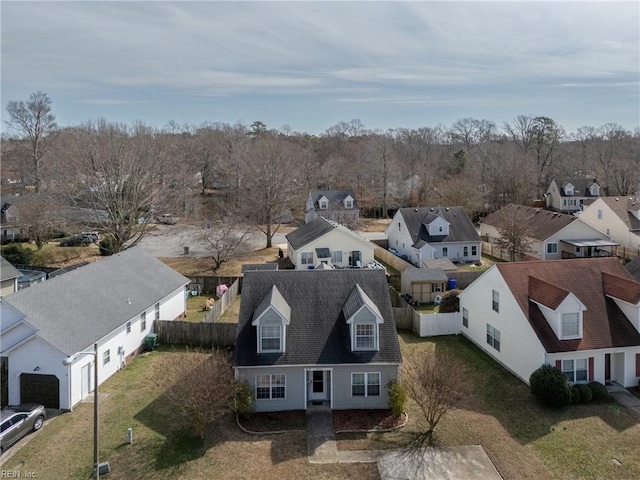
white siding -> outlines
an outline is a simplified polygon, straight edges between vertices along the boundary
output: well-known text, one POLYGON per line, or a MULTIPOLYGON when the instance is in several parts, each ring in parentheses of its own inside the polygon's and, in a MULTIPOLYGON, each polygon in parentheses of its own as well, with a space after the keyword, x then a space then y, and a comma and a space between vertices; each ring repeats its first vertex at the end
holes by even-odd
POLYGON ((417 263, 418 259, 416 251, 412 246, 414 242, 413 241, 402 216, 399 209, 386 229, 389 248, 394 248, 401 254, 406 254, 413 262, 417 263))
MULTIPOLYGON (((609 235, 618 243, 622 246, 639 249, 640 247, 640 235, 630 231, 628 224, 612 211, 602 199, 596 199, 593 203, 584 209, 580 216, 581 219, 603 232, 609 231, 609 235), (602 218, 598 219, 598 210, 602 210, 602 218)), ((621 197, 622 202, 625 197, 621 197)))
POLYGON ((337 267, 349 267, 349 258, 352 251, 361 251, 361 264, 365 267, 374 260, 374 255, 375 245, 354 233, 346 232, 339 229, 334 229, 323 236, 305 245, 298 250, 291 248, 288 251, 290 258, 298 270, 304 270, 308 269, 308 265, 301 265, 301 252, 313 252, 313 265, 316 266, 319 262, 316 253, 316 248, 328 248, 332 251, 342 251, 342 262, 334 264, 337 267))
POLYGON ((475 343, 483 350, 522 380, 527 383, 532 372, 545 362, 545 351, 529 323, 495 265, 475 281, 459 295, 461 312, 464 307, 469 311, 469 328, 461 327, 461 333, 475 343), (487 323, 500 331, 500 352, 486 343, 487 323), (498 291, 500 295, 499 306, 499 313, 492 310, 492 290, 498 291))

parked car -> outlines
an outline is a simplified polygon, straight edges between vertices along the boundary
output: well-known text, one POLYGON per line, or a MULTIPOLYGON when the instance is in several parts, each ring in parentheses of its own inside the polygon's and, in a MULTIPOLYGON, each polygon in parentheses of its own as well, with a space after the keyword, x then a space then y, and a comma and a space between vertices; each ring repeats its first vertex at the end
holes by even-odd
POLYGON ((83 232, 79 235, 81 236, 88 239, 93 243, 97 243, 100 239, 100 237, 99 232, 95 231, 89 231, 87 232, 83 232))
POLYGON ((65 239, 60 242, 60 246, 64 247, 69 246, 73 247, 80 246, 87 246, 93 243, 92 239, 81 234, 79 235, 75 235, 66 239, 65 239))
POLYGON ((46 412, 43 405, 29 404, 25 404, 17 406, 11 406, 2 410, 0 416, 1 421, 0 430, 0 454, 31 432, 39 430, 43 426, 46 416, 46 412))
POLYGON ((177 218, 170 214, 163 214, 156 218, 157 223, 161 224, 172 225, 176 224, 177 222, 177 218))

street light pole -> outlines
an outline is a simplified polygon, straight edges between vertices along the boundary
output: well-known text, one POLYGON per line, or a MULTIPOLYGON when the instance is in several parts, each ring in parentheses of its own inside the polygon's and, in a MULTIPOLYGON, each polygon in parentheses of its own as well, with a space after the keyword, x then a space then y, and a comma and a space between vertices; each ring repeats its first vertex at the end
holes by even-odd
POLYGON ((96 341, 93 347, 93 351, 89 351, 79 352, 71 356, 64 359, 62 363, 66 366, 71 366, 79 355, 94 355, 94 443, 94 461, 93 476, 95 480, 99 480, 99 461, 98 438, 98 361, 98 345, 96 341))
POLYGON ((98 346, 97 341, 94 345, 94 393, 94 478, 98 480, 100 475, 99 470, 99 461, 98 438, 98 346))

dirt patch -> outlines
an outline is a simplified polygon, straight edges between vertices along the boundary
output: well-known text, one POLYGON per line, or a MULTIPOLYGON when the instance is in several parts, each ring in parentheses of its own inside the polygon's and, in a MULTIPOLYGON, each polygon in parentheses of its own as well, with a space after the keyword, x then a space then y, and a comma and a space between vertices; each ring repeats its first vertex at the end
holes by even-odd
POLYGON ((392 219, 378 219, 364 218, 360 218, 359 224, 357 230, 365 232, 384 232, 388 226, 392 219))
POLYGON ((361 410, 333 410, 333 422, 335 431, 356 431, 385 430, 401 426, 404 420, 404 416, 397 416, 392 414, 390 410, 386 409, 374 410, 361 410))
POLYGON ((232 259, 228 262, 224 263, 219 269, 213 271, 213 261, 209 258, 191 257, 187 256, 173 257, 165 257, 159 258, 162 262, 184 275, 189 276, 199 276, 210 275, 227 277, 232 276, 237 277, 241 275, 242 265, 247 264, 253 264, 272 263, 278 261, 278 247, 270 247, 272 248, 258 250, 244 253, 240 256, 232 259))

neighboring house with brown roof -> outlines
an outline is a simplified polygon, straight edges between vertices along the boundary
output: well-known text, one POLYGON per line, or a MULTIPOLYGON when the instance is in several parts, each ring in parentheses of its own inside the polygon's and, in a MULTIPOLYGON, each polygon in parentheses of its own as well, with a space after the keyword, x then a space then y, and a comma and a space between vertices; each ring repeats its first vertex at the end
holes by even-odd
POLYGON ((544 364, 556 365, 574 384, 592 381, 615 382, 626 387, 636 386, 640 377, 640 285, 622 265, 617 258, 593 258, 568 261, 542 261, 498 263, 488 270, 459 295, 462 324, 460 332, 527 384, 532 372, 544 364))
POLYGON ((618 245, 611 237, 578 217, 571 215, 554 212, 543 209, 514 204, 510 204, 486 217, 480 222, 480 236, 493 244, 500 236, 500 228, 502 224, 516 218, 527 224, 530 233, 529 238, 533 252, 531 256, 541 260, 551 260, 567 258, 581 258, 599 256, 611 256, 612 248, 618 245))
POLYGON ((636 197, 613 197, 609 196, 598 198, 588 205, 580 215, 581 219, 610 235, 619 245, 629 248, 640 249, 640 198, 636 197))
POLYGON ((600 196, 600 187, 595 179, 587 178, 553 178, 544 196, 547 208, 552 210, 566 213, 570 213, 582 210, 585 200, 600 196))

